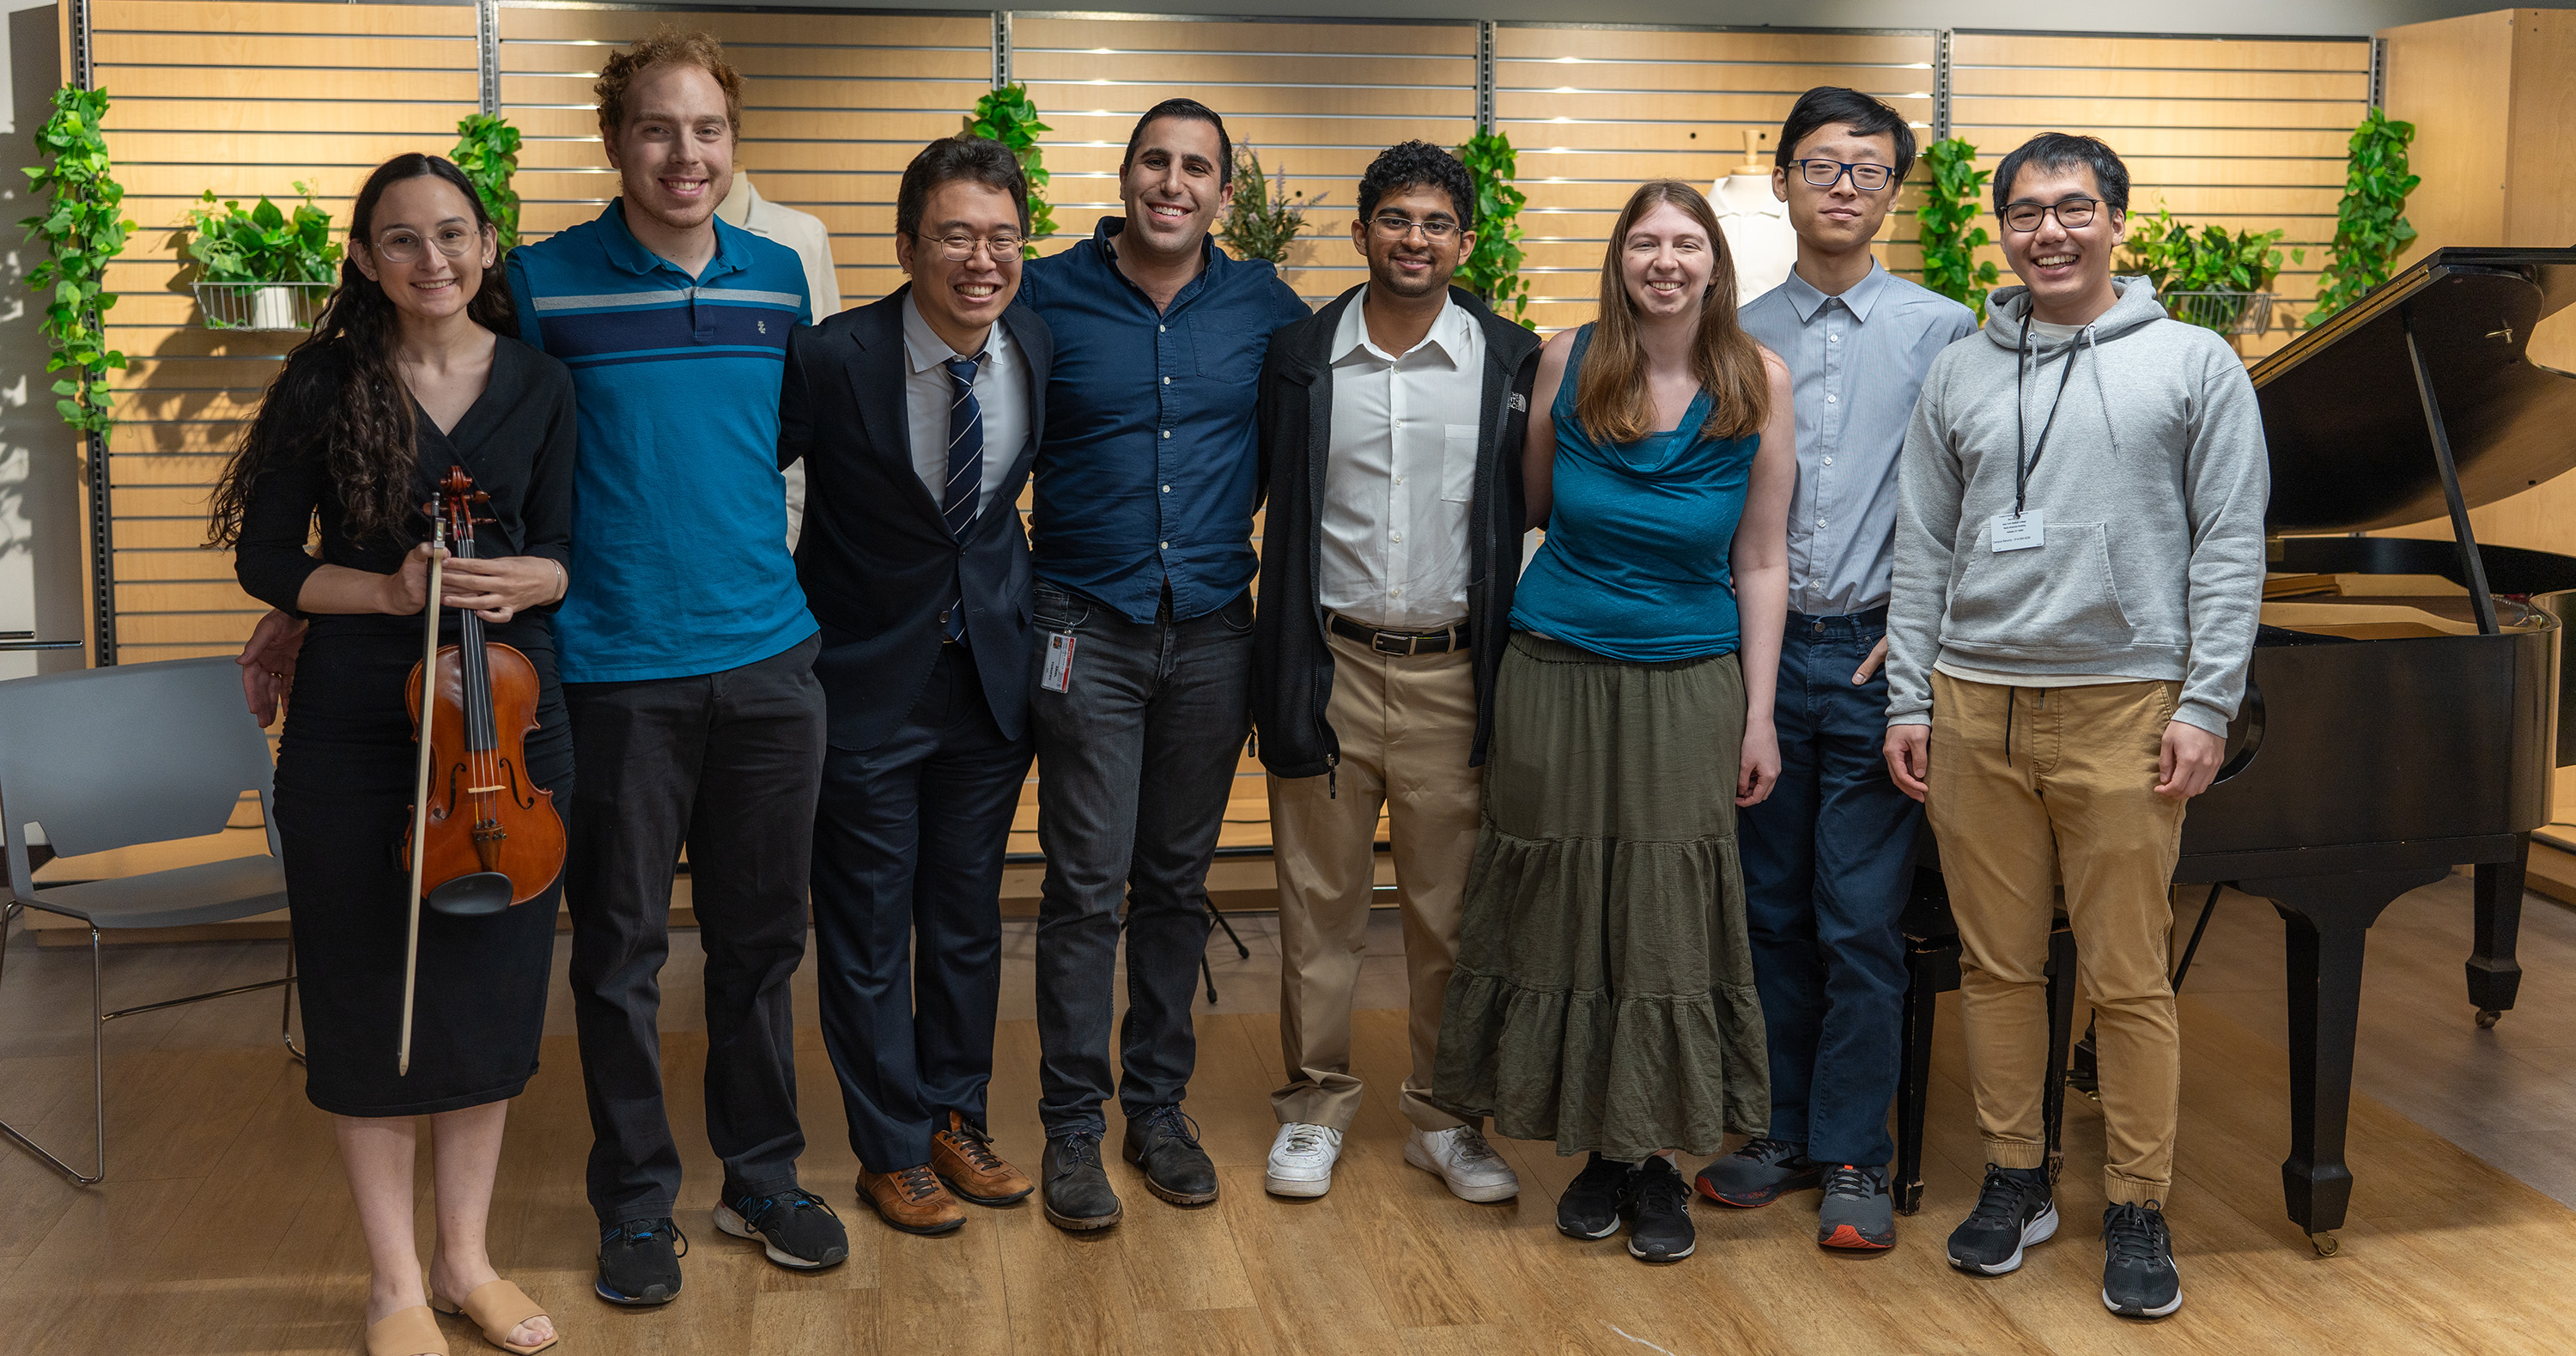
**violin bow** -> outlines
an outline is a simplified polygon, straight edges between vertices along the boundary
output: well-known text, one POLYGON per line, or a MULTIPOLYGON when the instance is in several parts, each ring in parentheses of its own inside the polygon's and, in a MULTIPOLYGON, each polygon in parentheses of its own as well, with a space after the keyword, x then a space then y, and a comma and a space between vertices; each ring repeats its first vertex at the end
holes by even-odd
POLYGON ((424 604, 425 632, 418 739, 409 898, 409 915, 397 1076, 407 1076, 412 1037, 432 758, 432 719, 436 707, 441 589, 446 533, 443 501, 434 498, 430 506, 434 537, 424 604))

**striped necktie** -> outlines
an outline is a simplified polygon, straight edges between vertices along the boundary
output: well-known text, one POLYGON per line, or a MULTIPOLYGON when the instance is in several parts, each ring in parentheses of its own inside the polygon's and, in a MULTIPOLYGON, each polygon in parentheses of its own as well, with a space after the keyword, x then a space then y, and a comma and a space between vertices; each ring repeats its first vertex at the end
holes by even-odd
MULTIPOLYGON (((984 432, 974 382, 985 353, 943 361, 952 387, 945 480, 939 508, 953 536, 962 542, 976 523, 983 471, 984 432)), ((963 641, 965 630, 962 585, 945 613, 945 632, 950 639, 963 641)))

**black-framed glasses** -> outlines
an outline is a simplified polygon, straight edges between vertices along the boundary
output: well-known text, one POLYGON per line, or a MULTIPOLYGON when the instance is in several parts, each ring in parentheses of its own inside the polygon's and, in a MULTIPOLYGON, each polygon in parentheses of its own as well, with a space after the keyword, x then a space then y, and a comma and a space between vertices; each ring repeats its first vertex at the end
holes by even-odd
POLYGON ((2010 229, 2019 233, 2031 233, 2039 229, 2044 219, 2053 213, 2062 227, 2069 230, 2080 229, 2090 224, 2100 206, 2099 200, 2078 196, 2064 199, 2052 204, 2018 202, 2008 205, 2003 212, 2003 220, 2010 229))
POLYGON ((938 247, 943 258, 951 262, 963 262, 973 257, 979 249, 985 250, 996 263, 1020 259, 1026 238, 1014 232, 1000 232, 988 237, 981 237, 964 234, 937 236, 916 232, 916 238, 938 247))
POLYGON ((480 244, 481 231, 456 225, 440 227, 425 240, 421 233, 408 229, 396 229, 386 232, 375 245, 375 255, 388 262, 402 264, 414 263, 425 257, 431 247, 450 261, 464 258, 480 244))
POLYGON ((1421 231, 1427 241, 1434 243, 1445 242, 1459 233, 1460 227, 1457 222, 1444 218, 1420 221, 1394 213, 1381 213, 1371 220, 1377 233, 1390 240, 1401 240, 1417 229, 1421 231))
POLYGON ((1803 181, 1812 186, 1831 189, 1847 174, 1855 189, 1862 192, 1876 192, 1886 189, 1895 177, 1891 167, 1872 163, 1849 163, 1817 158, 1810 158, 1790 162, 1799 167, 1803 181))

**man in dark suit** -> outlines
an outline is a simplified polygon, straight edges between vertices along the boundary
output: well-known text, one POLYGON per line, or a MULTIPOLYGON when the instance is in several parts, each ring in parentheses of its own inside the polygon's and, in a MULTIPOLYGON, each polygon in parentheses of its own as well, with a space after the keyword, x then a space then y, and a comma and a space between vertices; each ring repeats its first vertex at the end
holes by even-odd
POLYGON ((805 459, 810 483, 797 571, 823 633, 815 669, 826 694, 829 739, 811 875, 822 1023, 861 1167, 857 1193, 893 1228, 922 1235, 949 1232, 966 1219, 958 1199, 999 1206, 1029 1194, 1031 1181, 992 1152, 984 1127, 999 983, 998 889, 1007 834, 1033 754, 1028 724, 1030 562, 1016 500, 1031 471, 1054 346, 1045 321, 1027 307, 1013 309, 1029 215, 1026 179, 1010 151, 987 139, 935 140, 906 169, 897 194, 897 254, 911 282, 886 299, 793 331, 782 395, 781 466, 805 459))

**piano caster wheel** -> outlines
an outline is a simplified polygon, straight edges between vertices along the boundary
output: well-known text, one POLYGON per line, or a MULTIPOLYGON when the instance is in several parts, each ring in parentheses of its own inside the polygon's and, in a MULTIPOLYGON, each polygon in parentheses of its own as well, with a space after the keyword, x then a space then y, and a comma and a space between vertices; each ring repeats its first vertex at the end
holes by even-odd
POLYGON ((2340 1242, 2332 1232, 2309 1234, 2310 1240, 2318 1256, 2322 1258, 2332 1258, 2339 1253, 2340 1242))
POLYGON ((2475 1021, 2478 1028, 2482 1030, 2491 1029, 2496 1025, 2502 1015, 2500 1010, 2494 1009, 2480 1009, 2476 1015, 2475 1021))

